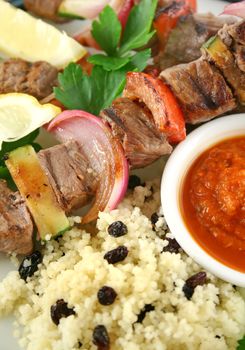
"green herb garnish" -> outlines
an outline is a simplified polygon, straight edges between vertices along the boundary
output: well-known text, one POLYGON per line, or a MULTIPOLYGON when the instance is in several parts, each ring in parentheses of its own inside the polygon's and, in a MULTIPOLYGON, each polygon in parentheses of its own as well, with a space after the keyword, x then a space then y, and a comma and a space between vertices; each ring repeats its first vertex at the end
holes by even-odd
POLYGON ((243 339, 239 340, 238 343, 239 344, 237 348, 237 350, 245 350, 245 337, 244 335, 243 339))
POLYGON ((106 52, 108 56, 117 56, 118 46, 121 37, 122 27, 120 22, 114 10, 110 6, 106 6, 99 16, 99 21, 93 21, 92 26, 92 34, 94 38, 101 48, 106 52))
POLYGON ((145 45, 153 35, 155 31, 151 31, 152 23, 157 3, 157 0, 142 0, 139 5, 134 6, 129 16, 124 33, 122 35, 122 26, 113 9, 108 6, 104 8, 99 17, 99 21, 94 21, 92 25, 92 33, 97 42, 105 53, 98 54, 90 56, 88 61, 94 64, 92 72, 90 76, 83 72, 80 66, 72 63, 58 76, 59 86, 53 89, 56 97, 66 108, 73 109, 82 109, 93 114, 98 115, 102 109, 108 107, 116 97, 120 95, 126 83, 126 73, 130 71, 140 71, 144 70, 151 55, 151 49, 146 49, 136 53, 132 51, 145 45))
POLYGON ((124 86, 125 74, 123 70, 111 71, 105 71, 102 67, 98 66, 94 67, 90 76, 84 73, 79 65, 71 63, 58 78, 60 87, 54 89, 56 98, 62 102, 68 109, 82 109, 98 116, 100 110, 111 104, 111 103, 122 91, 124 86))
POLYGON ((87 60, 94 64, 103 66, 104 69, 109 70, 116 70, 124 66, 132 60, 133 56, 132 51, 140 48, 147 44, 156 31, 151 31, 153 18, 155 13, 157 2, 156 0, 142 0, 138 5, 134 6, 129 16, 124 32, 122 33, 122 26, 116 14, 112 8, 108 6, 106 6, 99 16, 99 21, 94 21, 92 25, 92 34, 94 38, 103 50, 105 51, 106 55, 101 54, 92 56, 87 60))

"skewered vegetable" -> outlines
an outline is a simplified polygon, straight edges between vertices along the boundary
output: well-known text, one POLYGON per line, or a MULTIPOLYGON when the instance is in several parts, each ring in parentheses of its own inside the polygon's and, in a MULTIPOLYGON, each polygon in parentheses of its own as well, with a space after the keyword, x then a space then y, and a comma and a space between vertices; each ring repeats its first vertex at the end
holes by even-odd
POLYGON ((80 145, 82 151, 88 160, 92 170, 96 175, 98 180, 98 184, 95 201, 92 207, 89 211, 83 218, 83 223, 87 223, 96 219, 99 211, 110 210, 114 209, 120 202, 126 193, 128 181, 128 164, 121 145, 119 141, 113 137, 110 128, 104 124, 102 120, 88 113, 81 111, 64 111, 49 125, 48 130, 53 133, 59 141, 64 142, 71 139, 76 140, 80 145))
POLYGON ((31 213, 37 227, 39 235, 42 240, 53 238, 62 234, 69 229, 69 222, 64 212, 59 205, 52 189, 49 183, 48 179, 40 165, 38 158, 32 146, 25 146, 16 149, 8 154, 8 159, 6 160, 6 164, 21 194, 24 198, 31 213))
POLYGON ((127 83, 123 95, 133 100, 138 100, 143 102, 151 112, 155 122, 155 124, 159 130, 167 135, 169 141, 173 143, 179 142, 185 138, 185 128, 184 117, 178 103, 170 89, 162 81, 144 73, 138 73, 130 72, 127 76, 127 83))

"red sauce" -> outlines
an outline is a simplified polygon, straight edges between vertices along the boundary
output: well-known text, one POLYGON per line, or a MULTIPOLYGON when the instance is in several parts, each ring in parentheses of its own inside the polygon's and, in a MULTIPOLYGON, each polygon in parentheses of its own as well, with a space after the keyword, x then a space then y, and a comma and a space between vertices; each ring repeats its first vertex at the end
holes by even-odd
POLYGON ((184 180, 181 195, 181 208, 183 217, 188 228, 191 234, 200 246, 216 259, 230 267, 234 268, 239 271, 245 272, 245 136, 225 140, 217 144, 200 155, 190 168, 184 180))

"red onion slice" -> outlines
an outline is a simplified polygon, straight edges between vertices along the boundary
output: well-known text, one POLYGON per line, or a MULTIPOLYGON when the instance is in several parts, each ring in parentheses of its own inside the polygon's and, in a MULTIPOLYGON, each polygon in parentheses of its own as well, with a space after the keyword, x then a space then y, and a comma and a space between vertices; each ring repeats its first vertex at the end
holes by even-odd
POLYGON ((237 16, 243 18, 245 18, 245 1, 242 1, 240 2, 228 5, 224 8, 224 10, 222 14, 228 15, 232 15, 237 16))
POLYGON ((65 142, 69 140, 75 140, 79 143, 84 154, 90 162, 91 168, 98 176, 98 185, 95 200, 90 210, 83 218, 83 223, 87 223, 96 219, 99 211, 110 210, 115 209, 123 198, 127 189, 129 173, 128 163, 125 157, 123 149, 120 143, 113 137, 110 129, 101 119, 86 112, 78 110, 63 111, 59 116, 52 120, 47 129, 49 132, 53 133, 60 142, 65 142))

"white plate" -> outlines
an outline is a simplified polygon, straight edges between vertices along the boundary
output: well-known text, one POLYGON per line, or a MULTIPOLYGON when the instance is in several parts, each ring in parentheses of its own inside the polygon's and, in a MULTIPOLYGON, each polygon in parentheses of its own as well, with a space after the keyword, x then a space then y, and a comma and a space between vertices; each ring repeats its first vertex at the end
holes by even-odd
MULTIPOLYGON (((13 318, 10 317, 0 321, 0 350, 21 350, 16 341, 13 337, 12 332, 12 326, 13 318)), ((222 12, 223 8, 226 4, 224 1, 216 0, 198 0, 198 12, 211 12, 214 14, 218 14, 222 12)), ((6 257, 2 254, 0 254, 0 281, 5 277, 7 273, 15 268, 6 257)), ((154 177, 159 174, 160 177, 162 170, 162 162, 159 162, 148 170, 139 171, 140 176, 147 177, 154 177)), ((59 27, 64 30, 70 33, 79 30, 83 23, 79 21, 75 21, 72 23, 68 23, 59 27)), ((46 136, 42 136, 42 141, 47 144, 46 136)))

